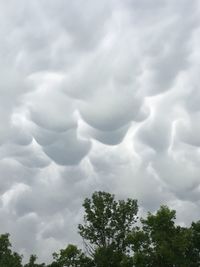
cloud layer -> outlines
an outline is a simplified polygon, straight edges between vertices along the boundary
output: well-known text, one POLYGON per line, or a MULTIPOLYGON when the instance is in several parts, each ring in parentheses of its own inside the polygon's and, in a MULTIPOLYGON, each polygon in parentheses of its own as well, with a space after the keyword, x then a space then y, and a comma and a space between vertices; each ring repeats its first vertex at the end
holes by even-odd
POLYGON ((26 255, 33 252, 39 254, 41 259, 48 260, 49 254, 69 242, 79 242, 76 232, 76 225, 80 222, 82 214, 80 207, 84 198, 96 190, 107 190, 122 198, 131 197, 138 199, 142 210, 156 210, 163 202, 178 210, 178 223, 188 223, 199 218, 200 190, 199 168, 200 164, 200 139, 199 42, 199 1, 179 1, 143 0, 107 1, 81 0, 73 1, 59 0, 21 1, 0 2, 0 32, 2 39, 0 46, 1 61, 0 66, 1 75, 0 84, 0 196, 1 232, 10 232, 16 249, 26 255))

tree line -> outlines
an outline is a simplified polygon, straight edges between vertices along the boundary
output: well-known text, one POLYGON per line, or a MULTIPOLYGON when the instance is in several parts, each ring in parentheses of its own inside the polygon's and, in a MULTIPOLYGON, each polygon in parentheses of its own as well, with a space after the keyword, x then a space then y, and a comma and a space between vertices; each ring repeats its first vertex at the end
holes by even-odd
POLYGON ((84 218, 83 223, 78 225, 78 231, 84 242, 84 249, 82 250, 75 245, 71 244, 57 252, 53 253, 53 258, 51 264, 37 263, 37 255, 31 255, 27 264, 22 263, 23 256, 13 251, 9 238, 9 234, 4 234, 0 235, 0 267, 135 267, 200 267, 200 221, 194 222, 188 227, 183 227, 175 224, 176 215, 176 211, 170 209, 166 206, 161 206, 155 214, 149 212, 145 218, 138 218, 138 207, 137 200, 133 199, 121 200, 116 200, 114 195, 104 192, 94 192, 91 198, 86 198, 83 204, 84 212, 84 218))

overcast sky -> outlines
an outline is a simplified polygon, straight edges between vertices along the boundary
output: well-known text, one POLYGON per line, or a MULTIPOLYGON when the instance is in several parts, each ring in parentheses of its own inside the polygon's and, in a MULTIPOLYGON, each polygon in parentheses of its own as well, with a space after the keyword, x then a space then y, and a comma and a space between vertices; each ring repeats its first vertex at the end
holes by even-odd
POLYGON ((163 203, 177 210, 177 223, 185 224, 200 218, 200 67, 200 3, 196 0, 15 0, 0 0, 0 184, 0 233, 9 232, 15 248, 22 254, 37 253, 42 260, 48 260, 52 252, 64 247, 69 242, 78 243, 77 226, 82 217, 81 205, 85 197, 89 196, 96 190, 104 190, 115 194, 120 198, 137 198, 142 211, 155 211, 163 203))

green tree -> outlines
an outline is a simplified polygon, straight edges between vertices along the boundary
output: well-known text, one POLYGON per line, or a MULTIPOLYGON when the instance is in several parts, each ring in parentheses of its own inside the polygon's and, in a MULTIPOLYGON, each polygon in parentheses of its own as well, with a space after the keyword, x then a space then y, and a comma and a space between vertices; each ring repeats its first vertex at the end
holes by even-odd
POLYGON ((134 256, 133 257, 135 266, 140 267, 152 267, 156 266, 163 267, 188 267, 188 261, 186 255, 187 248, 188 244, 188 240, 190 235, 188 229, 180 227, 175 225, 176 212, 174 210, 170 210, 167 206, 162 206, 155 215, 148 213, 147 219, 141 219, 142 228, 138 227, 137 231, 133 232, 130 239, 132 244, 132 248, 134 252, 134 256))
POLYGON ((200 221, 196 221, 198 222, 193 222, 188 230, 189 231, 189 235, 187 243, 187 247, 186 256, 188 260, 189 264, 188 266, 193 267, 199 267, 200 265, 200 221))
POLYGON ((127 201, 121 200, 116 201, 114 195, 104 192, 95 192, 90 199, 86 198, 83 204, 85 211, 84 220, 84 224, 81 224, 78 226, 80 235, 81 235, 85 243, 88 252, 94 259, 96 266, 116 267, 120 266, 131 266, 129 258, 129 254, 127 242, 127 238, 130 232, 133 231, 134 225, 137 220, 137 216, 138 208, 137 201, 132 199, 127 199, 127 201))
POLYGON ((38 264, 36 263, 37 257, 36 255, 31 255, 29 259, 29 262, 23 266, 26 267, 45 267, 45 264, 44 263, 40 264, 38 264))
POLYGON ((123 251, 117 250, 112 248, 112 246, 107 246, 109 247, 104 247, 98 248, 96 249, 93 258, 94 256, 94 260, 95 266, 100 267, 123 267, 132 267, 133 265, 133 261, 131 257, 126 253, 121 252, 123 251))
POLYGON ((54 262, 49 266, 56 267, 92 267, 93 265, 93 264, 92 260, 88 257, 79 249, 75 245, 69 244, 65 249, 61 249, 59 253, 55 253, 53 254, 54 262))
POLYGON ((62 249, 57 253, 53 253, 53 262, 48 265, 36 263, 37 259, 37 255, 31 255, 28 263, 22 266, 22 257, 17 253, 12 251, 12 247, 9 238, 9 234, 4 234, 0 235, 0 267, 63 267, 160 267, 200 267, 200 221, 193 222, 190 227, 182 227, 175 224, 176 214, 175 210, 171 210, 166 206, 161 206, 159 210, 154 214, 148 213, 146 218, 141 218, 141 224, 136 226, 138 208, 137 201, 132 199, 122 200, 116 200, 114 195, 104 192, 95 192, 91 197, 84 200, 83 206, 85 211, 84 222, 78 226, 79 232, 84 241, 86 249, 86 253, 84 253, 74 245, 70 244, 64 249, 62 249))
POLYGON ((22 267, 21 260, 22 262, 22 256, 21 256, 17 253, 16 252, 12 252, 11 248, 11 244, 9 240, 9 234, 4 234, 0 235, 0 267, 14 267, 12 266, 18 267, 22 267))

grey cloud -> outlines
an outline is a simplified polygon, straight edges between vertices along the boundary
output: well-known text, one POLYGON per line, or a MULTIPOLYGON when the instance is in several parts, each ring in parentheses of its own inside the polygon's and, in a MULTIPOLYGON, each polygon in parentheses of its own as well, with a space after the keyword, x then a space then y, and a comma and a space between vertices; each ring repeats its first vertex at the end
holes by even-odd
POLYGON ((44 4, 44 9, 46 10, 49 17, 54 19, 60 24, 59 26, 65 29, 65 30, 72 38, 72 45, 80 49, 91 49, 98 44, 99 40, 102 36, 104 27, 103 27, 107 19, 111 13, 111 7, 110 2, 105 1, 101 1, 101 4, 90 0, 88 1, 84 1, 80 0, 76 2, 66 1, 61 0, 56 3, 53 1, 48 2, 48 3, 44 4), (60 14, 58 22, 58 13, 60 14), (80 10, 80 6, 82 7, 80 10))
POLYGON ((97 140, 105 144, 110 145, 116 145, 122 142, 123 139, 130 126, 130 124, 128 124, 116 130, 112 131, 101 131, 91 127, 88 125, 84 123, 84 126, 80 129, 79 133, 86 138, 92 138, 97 140))
POLYGON ((74 106, 73 102, 60 92, 59 91, 59 84, 62 77, 55 73, 46 73, 42 74, 38 73, 38 74, 31 76, 30 78, 35 85, 35 90, 31 93, 26 96, 25 102, 28 107, 30 115, 30 119, 36 124, 41 127, 48 130, 61 132, 76 127, 76 122, 74 116, 74 106))
POLYGON ((148 120, 141 128, 138 132, 137 134, 139 137, 142 143, 144 143, 149 146, 153 149, 160 152, 164 151, 169 147, 171 138, 171 122, 169 118, 168 119, 169 114, 164 115, 164 113, 161 119, 158 115, 153 118, 148 120))
POLYGON ((111 131, 116 130, 124 126, 136 116, 138 115, 140 106, 140 100, 136 100, 134 96, 127 94, 124 98, 124 95, 119 92, 114 91, 107 89, 109 97, 105 94, 101 95, 101 93, 96 95, 93 99, 91 99, 89 104, 85 103, 82 106, 80 110, 81 115, 87 123, 95 128, 106 131, 111 131))
POLYGON ((41 259, 48 260, 51 253, 69 242, 80 242, 76 232, 76 225, 80 222, 82 215, 81 204, 84 198, 96 190, 105 190, 114 193, 121 198, 132 197, 138 199, 142 210, 154 210, 164 203, 178 209, 178 222, 188 223, 193 219, 198 219, 199 195, 199 76, 199 1, 137 1, 66 1, 29 1, 21 0, 0 3, 0 15, 2 41, 0 45, 1 64, 0 101, 0 193, 0 226, 3 232, 11 232, 15 248, 26 256, 30 253, 38 253, 41 259), (189 209, 189 213, 184 213, 184 206, 189 209))
POLYGON ((0 152, 0 156, 2 159, 7 158, 13 158, 26 167, 39 168, 41 168, 46 166, 49 164, 49 160, 41 150, 39 146, 34 142, 31 143, 31 144, 27 146, 11 145, 6 145, 2 146, 0 152))
POLYGON ((30 254, 34 250, 34 246, 33 243, 37 242, 36 241, 37 236, 37 232, 39 231, 40 222, 39 218, 36 214, 32 213, 30 213, 26 215, 19 218, 18 217, 17 223, 17 227, 16 231, 13 235, 12 238, 14 241, 15 246, 19 247, 23 247, 23 244, 26 243, 26 252, 27 250, 30 254), (21 234, 23 231, 23 235, 21 234), (31 233, 31 237, 30 235, 31 233))
POLYGON ((65 133, 61 135, 59 135, 59 140, 43 148, 44 152, 52 159, 57 163, 61 165, 69 165, 78 164, 83 157, 87 154, 90 148, 90 142, 77 138, 76 134, 74 130, 70 130, 65 133))
POLYGON ((200 127, 197 122, 200 118, 200 115, 198 111, 197 113, 191 114, 189 118, 181 122, 179 122, 179 124, 177 127, 177 131, 180 139, 184 142, 190 145, 198 147, 200 146, 200 127))

